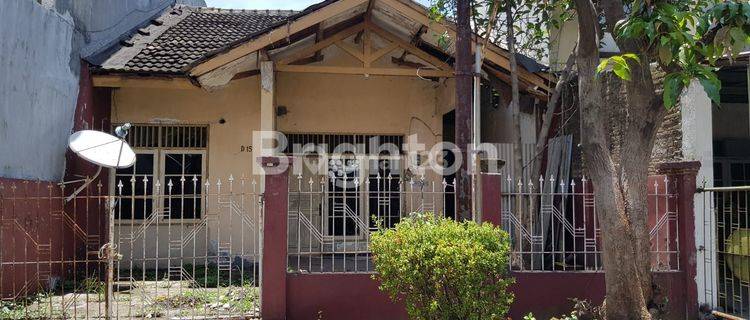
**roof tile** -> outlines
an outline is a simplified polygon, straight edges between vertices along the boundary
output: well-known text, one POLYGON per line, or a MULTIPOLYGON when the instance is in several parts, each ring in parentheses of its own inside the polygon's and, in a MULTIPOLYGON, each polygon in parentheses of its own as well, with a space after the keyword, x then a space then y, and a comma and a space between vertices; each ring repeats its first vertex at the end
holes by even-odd
POLYGON ((233 10, 209 8, 197 8, 181 6, 166 12, 157 20, 163 23, 153 25, 148 28, 160 28, 162 24, 171 19, 182 19, 172 25, 167 26, 158 37, 148 37, 149 34, 156 34, 151 30, 142 29, 127 42, 134 43, 138 49, 137 53, 117 52, 131 50, 135 48, 123 47, 117 50, 112 56, 127 57, 119 59, 118 63, 102 63, 102 69, 111 72, 141 72, 145 71, 159 73, 181 73, 182 69, 210 52, 227 46, 245 37, 262 31, 283 21, 297 12, 286 10, 233 10))

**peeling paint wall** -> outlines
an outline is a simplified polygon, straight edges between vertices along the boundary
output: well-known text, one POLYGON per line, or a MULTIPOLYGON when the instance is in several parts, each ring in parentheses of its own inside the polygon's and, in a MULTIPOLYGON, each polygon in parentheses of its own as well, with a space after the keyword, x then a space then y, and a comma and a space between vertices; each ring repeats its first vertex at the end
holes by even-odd
POLYGON ((81 69, 81 59, 104 50, 174 4, 205 5, 204 0, 5 0, 0 7, 0 73, 0 177, 33 180, 60 181, 65 169, 65 155, 68 136, 71 132, 78 94, 81 69))
POLYGON ((54 181, 59 180, 63 173, 66 142, 71 126, 78 90, 79 61, 73 20, 46 9, 33 1, 4 1, 0 11, 0 53, 0 137, 0 177, 54 181))
POLYGON ((81 49, 81 56, 86 57, 109 47, 118 41, 121 36, 128 33, 135 27, 148 22, 151 18, 160 13, 175 3, 196 6, 205 6, 205 0, 66 0, 42 0, 43 5, 65 16, 71 16, 75 23, 77 31, 83 36, 84 44, 81 49))

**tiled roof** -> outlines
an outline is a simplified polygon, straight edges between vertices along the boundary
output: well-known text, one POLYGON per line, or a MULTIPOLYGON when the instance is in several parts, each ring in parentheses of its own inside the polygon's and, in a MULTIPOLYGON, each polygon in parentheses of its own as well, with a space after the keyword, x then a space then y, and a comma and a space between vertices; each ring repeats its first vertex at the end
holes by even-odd
POLYGON ((156 73, 165 74, 180 74, 184 72, 183 68, 210 53, 225 48, 242 39, 284 23, 286 19, 297 12, 286 10, 235 10, 208 8, 198 8, 181 6, 168 11, 152 21, 148 27, 140 29, 132 38, 122 41, 117 49, 107 54, 106 60, 100 63, 101 69, 110 72, 156 73))

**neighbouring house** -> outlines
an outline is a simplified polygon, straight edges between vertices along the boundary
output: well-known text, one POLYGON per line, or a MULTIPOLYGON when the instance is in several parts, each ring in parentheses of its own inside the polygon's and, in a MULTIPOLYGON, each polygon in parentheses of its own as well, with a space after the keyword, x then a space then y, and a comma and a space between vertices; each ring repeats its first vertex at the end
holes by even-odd
MULTIPOLYGON (((750 74, 748 67, 749 47, 733 59, 719 60, 717 74, 722 83, 720 105, 712 102, 697 81, 687 87, 680 98, 679 105, 668 112, 657 136, 652 154, 651 172, 655 171, 659 163, 679 161, 697 161, 701 165, 695 183, 706 191, 694 195, 696 248, 697 270, 697 275, 694 280, 698 288, 698 300, 702 304, 746 318, 750 313, 750 287, 746 283, 749 276, 733 272, 729 266, 735 255, 746 256, 748 245, 737 245, 738 252, 744 250, 744 254, 728 252, 733 239, 750 227, 750 221, 744 201, 745 192, 721 189, 725 187, 747 187, 750 164, 750 155, 747 151, 750 140, 750 108, 748 104, 750 74)), ((579 32, 576 18, 551 31, 550 58, 550 68, 554 71, 560 71, 573 50, 579 32)), ((615 55, 620 52, 610 32, 606 32, 600 46, 600 54, 602 58, 615 55)), ((619 97, 610 97, 608 103, 619 104, 619 97)))

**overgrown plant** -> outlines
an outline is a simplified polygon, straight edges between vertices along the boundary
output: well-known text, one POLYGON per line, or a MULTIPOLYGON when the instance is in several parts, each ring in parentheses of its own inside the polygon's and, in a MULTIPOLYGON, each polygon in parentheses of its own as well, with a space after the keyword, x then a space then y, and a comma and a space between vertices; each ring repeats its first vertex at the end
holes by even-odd
POLYGON ((508 311, 514 296, 507 288, 513 281, 508 275, 509 242, 507 233, 488 223, 480 225, 471 221, 459 222, 450 219, 436 218, 430 213, 422 215, 415 214, 399 223, 392 229, 382 229, 372 235, 371 248, 377 273, 373 277, 381 282, 380 288, 395 300, 404 300, 410 319, 501 319, 508 311))

